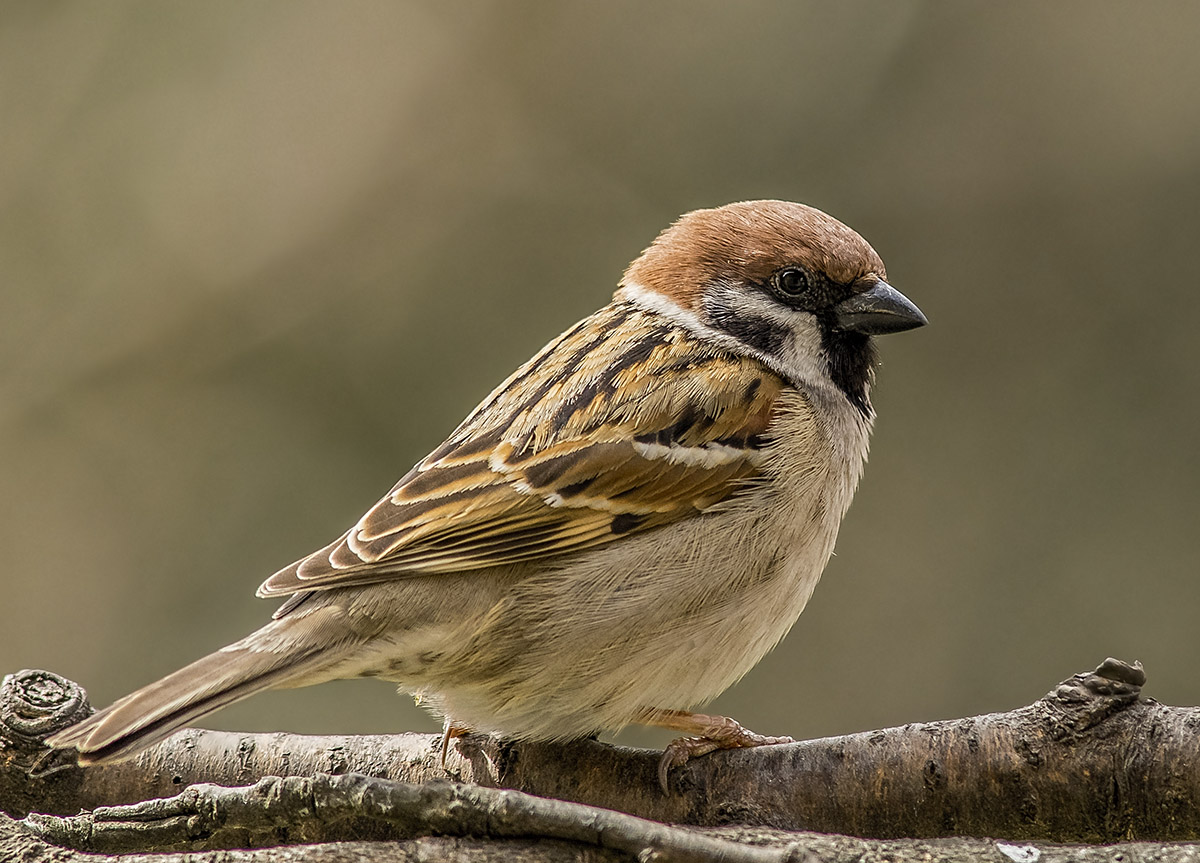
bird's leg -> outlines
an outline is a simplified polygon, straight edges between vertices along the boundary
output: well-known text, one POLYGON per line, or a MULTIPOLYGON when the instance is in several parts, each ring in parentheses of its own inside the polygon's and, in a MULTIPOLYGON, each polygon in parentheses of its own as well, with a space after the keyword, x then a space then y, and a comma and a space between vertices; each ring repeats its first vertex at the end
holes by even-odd
POLYGON ((440 747, 440 766, 445 769, 449 745, 452 738, 460 737, 472 731, 468 726, 456 724, 451 718, 447 717, 444 720, 444 729, 440 747))
POLYGON ((683 764, 691 758, 703 755, 718 749, 745 748, 796 742, 790 737, 768 737, 750 731, 729 717, 708 715, 676 710, 650 709, 641 714, 636 721, 640 723, 683 732, 691 736, 678 738, 667 746, 659 762, 658 777, 664 793, 669 793, 669 773, 672 768, 683 764))

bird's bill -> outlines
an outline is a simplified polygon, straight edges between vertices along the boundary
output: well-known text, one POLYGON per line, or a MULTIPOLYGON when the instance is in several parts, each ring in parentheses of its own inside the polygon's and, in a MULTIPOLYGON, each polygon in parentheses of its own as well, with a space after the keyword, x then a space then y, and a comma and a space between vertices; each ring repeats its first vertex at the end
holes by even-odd
POLYGON ((908 298, 885 282, 879 280, 867 291, 855 294, 833 307, 837 327, 843 330, 872 335, 877 335, 900 332, 928 324, 927 318, 908 298))

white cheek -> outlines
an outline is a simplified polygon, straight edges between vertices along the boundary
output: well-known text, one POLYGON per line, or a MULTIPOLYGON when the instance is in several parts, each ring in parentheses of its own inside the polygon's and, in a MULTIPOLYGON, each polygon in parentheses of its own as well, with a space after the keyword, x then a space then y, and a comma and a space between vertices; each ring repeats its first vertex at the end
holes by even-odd
POLYGON ((783 308, 763 294, 726 283, 710 284, 703 301, 706 310, 718 306, 739 317, 760 319, 775 325, 788 336, 776 351, 769 353, 758 349, 707 323, 696 313, 682 307, 664 295, 627 280, 616 293, 616 299, 631 302, 641 308, 659 314, 710 343, 719 345, 735 353, 755 357, 785 379, 804 388, 810 395, 832 405, 843 406, 847 398, 831 379, 817 321, 812 314, 783 308))
POLYGON ((835 391, 836 387, 829 375, 826 355, 822 343, 818 322, 811 313, 784 308, 762 293, 731 285, 718 283, 711 286, 704 299, 705 306, 711 313, 719 310, 742 319, 761 321, 787 336, 769 355, 744 344, 741 350, 750 351, 780 371, 789 379, 815 389, 835 391))

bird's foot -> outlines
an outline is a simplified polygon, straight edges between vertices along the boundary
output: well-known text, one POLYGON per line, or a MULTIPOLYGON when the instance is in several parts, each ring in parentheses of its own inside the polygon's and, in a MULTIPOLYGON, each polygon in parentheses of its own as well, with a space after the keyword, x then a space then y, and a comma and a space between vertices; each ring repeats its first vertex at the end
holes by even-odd
POLYGON ((760 735, 745 728, 731 718, 671 710, 653 710, 638 720, 644 723, 690 733, 692 736, 678 738, 670 743, 665 749, 658 766, 658 779, 664 794, 670 794, 669 778, 671 770, 686 763, 689 759, 707 754, 719 749, 745 748, 792 743, 794 739, 786 736, 778 737, 760 735))
POLYGON ((444 719, 444 729, 440 747, 440 766, 445 769, 449 746, 451 739, 460 737, 471 732, 472 729, 467 726, 454 723, 449 717, 444 719))

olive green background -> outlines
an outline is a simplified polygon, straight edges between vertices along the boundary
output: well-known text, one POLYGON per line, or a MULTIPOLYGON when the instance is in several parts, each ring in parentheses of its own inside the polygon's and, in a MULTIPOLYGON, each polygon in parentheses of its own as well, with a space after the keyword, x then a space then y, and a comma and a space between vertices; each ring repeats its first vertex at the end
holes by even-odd
MULTIPOLYGON (((1200 244, 1200 5, 1192 3, 746 2, 442 2, 433 3, 32 2, 0 4, 0 579, 0 672, 40 666, 80 680, 100 705, 248 632, 272 611, 252 593, 266 575, 337 536, 521 360, 607 299, 626 263, 681 211, 769 196, 816 204, 861 231, 883 256, 892 281, 928 313, 929 328, 882 339, 872 459, 824 580, 793 634, 714 707, 767 734, 820 735, 1013 708, 1109 655, 1146 662, 1149 694, 1169 703, 1200 704, 1200 372, 1197 249, 1200 244)), ((356 681, 258 697, 210 719, 219 728, 356 732, 438 727, 380 682, 356 681)))

